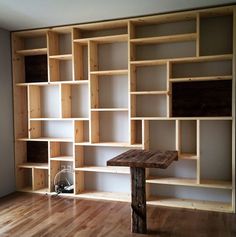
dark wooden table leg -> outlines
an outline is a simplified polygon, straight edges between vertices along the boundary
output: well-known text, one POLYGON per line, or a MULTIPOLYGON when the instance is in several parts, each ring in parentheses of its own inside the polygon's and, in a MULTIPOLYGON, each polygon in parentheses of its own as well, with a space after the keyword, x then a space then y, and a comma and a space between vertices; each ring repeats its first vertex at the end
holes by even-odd
POLYGON ((132 232, 135 233, 140 233, 144 234, 147 232, 146 211, 146 201, 145 180, 145 168, 139 168, 131 167, 131 197, 131 203, 132 227, 132 232))

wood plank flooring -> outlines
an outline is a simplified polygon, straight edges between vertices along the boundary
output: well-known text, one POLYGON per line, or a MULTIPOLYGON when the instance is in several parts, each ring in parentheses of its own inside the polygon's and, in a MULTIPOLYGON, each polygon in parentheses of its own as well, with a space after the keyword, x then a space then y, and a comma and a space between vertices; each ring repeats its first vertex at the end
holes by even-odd
POLYGON ((182 237, 227 237, 236 236, 236 214, 231 214, 210 212, 168 208, 164 208, 149 206, 147 209, 148 231, 148 235, 134 234, 130 233, 130 204, 118 202, 100 201, 84 200, 72 198, 65 198, 58 196, 52 196, 22 193, 16 193, 0 199, 0 237, 42 237, 68 237, 72 236, 85 237, 95 237, 99 236, 114 237, 133 236, 131 237, 146 236, 171 237, 175 236, 182 237))

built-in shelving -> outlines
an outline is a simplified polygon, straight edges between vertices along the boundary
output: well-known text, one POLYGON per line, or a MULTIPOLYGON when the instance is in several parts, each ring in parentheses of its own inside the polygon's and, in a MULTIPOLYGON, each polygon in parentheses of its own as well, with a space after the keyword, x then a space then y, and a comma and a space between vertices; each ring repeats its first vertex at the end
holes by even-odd
POLYGON ((12 33, 13 86, 14 92, 15 166, 17 191, 55 194, 54 177, 63 168, 71 168, 73 175, 74 193, 63 195, 84 198, 130 202, 130 171, 128 167, 107 167, 105 161, 129 149, 178 150, 179 161, 175 162, 166 170, 153 169, 147 170, 147 204, 154 205, 227 212, 235 212, 235 99, 235 62, 236 10, 235 6, 205 9, 111 21, 15 32, 12 33), (196 200, 191 195, 192 191, 197 193, 196 200))

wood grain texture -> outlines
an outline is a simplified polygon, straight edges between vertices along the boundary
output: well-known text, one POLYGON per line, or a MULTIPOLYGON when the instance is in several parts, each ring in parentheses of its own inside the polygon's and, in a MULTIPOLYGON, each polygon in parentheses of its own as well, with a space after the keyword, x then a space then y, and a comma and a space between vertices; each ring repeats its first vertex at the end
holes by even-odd
POLYGON ((38 195, 34 194, 17 193, 0 199, 0 236, 5 237, 86 237, 145 237, 157 236, 164 237, 213 237, 230 237, 235 236, 236 230, 236 214, 219 213, 203 211, 188 210, 150 206, 147 206, 148 234, 143 235, 130 233, 130 205, 127 203, 104 201, 99 201, 83 200, 72 198, 68 198, 38 195))
POLYGON ((146 201, 145 180, 145 168, 140 168, 132 167, 131 170, 131 190, 132 196, 131 194, 131 199, 132 205, 131 203, 132 221, 132 232, 135 233, 140 233, 145 234, 147 233, 147 229, 146 208, 146 201))
POLYGON ((131 167, 150 168, 160 168, 164 169, 168 167, 174 160, 178 160, 178 155, 177 151, 150 151, 144 150, 132 149, 119 155, 110 160, 107 161, 107 165, 110 166, 127 166, 131 167))

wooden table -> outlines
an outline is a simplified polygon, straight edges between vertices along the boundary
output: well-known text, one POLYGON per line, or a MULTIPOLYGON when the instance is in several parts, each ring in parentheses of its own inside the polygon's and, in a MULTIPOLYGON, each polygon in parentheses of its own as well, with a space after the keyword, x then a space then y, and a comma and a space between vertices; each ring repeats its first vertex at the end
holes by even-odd
POLYGON ((178 160, 178 155, 177 151, 148 151, 144 150, 132 149, 117 156, 107 162, 107 166, 129 166, 131 171, 131 204, 132 226, 132 232, 145 234, 147 232, 146 209, 146 201, 145 178, 145 168, 160 168, 164 169, 168 167, 174 160, 178 160))

